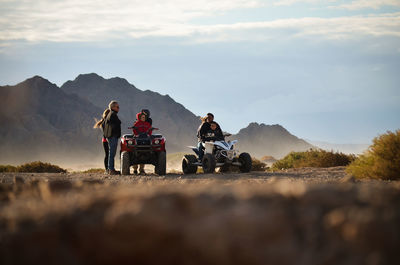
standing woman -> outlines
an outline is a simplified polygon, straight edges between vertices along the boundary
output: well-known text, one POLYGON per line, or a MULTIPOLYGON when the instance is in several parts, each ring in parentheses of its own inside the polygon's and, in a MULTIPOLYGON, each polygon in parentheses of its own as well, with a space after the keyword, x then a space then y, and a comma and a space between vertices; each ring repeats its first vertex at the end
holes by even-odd
POLYGON ((110 111, 105 120, 104 129, 104 135, 107 139, 109 147, 108 170, 109 175, 117 175, 120 173, 115 170, 114 165, 114 159, 117 151, 118 141, 121 136, 121 122, 118 117, 119 105, 117 101, 111 101, 109 104, 110 111))
POLYGON ((104 134, 105 120, 110 112, 110 109, 108 108, 103 112, 102 119, 96 122, 94 126, 94 128, 99 128, 101 127, 103 131, 103 135, 102 140, 103 148, 105 153, 104 164, 105 169, 108 173, 108 166, 109 148, 108 142, 104 134))

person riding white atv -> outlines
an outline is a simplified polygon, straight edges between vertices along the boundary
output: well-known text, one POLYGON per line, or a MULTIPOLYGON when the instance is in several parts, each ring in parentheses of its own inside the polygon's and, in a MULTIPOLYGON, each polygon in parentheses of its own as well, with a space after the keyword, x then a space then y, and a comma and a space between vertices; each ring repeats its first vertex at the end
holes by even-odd
MULTIPOLYGON (((225 140, 218 140, 214 141, 207 141, 203 143, 205 150, 204 155, 201 161, 199 161, 198 157, 200 153, 198 148, 193 146, 189 146, 196 154, 198 156, 192 155, 184 155, 182 161, 182 170, 184 174, 192 174, 196 173, 199 166, 203 168, 203 173, 214 173, 216 167, 221 167, 220 172, 223 172, 228 170, 230 166, 237 166, 242 173, 250 172, 252 168, 252 160, 249 154, 244 152, 239 155, 239 151, 234 149, 234 145, 239 141, 235 140, 226 142, 225 140)), ((224 137, 232 136, 229 134, 224 134, 224 137)))

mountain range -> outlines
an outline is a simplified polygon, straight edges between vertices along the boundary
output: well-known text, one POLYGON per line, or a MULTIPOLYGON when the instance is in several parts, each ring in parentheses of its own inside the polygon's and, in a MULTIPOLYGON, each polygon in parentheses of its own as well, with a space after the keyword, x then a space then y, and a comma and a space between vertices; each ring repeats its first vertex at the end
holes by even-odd
MULTIPOLYGON (((147 90, 143 91, 137 88, 126 80, 118 77, 106 79, 96 74, 81 74, 73 80, 66 82, 60 87, 39 76, 32 77, 14 86, 0 86, 0 98, 2 103, 0 107, 0 121, 2 125, 0 129, 1 142, 0 149, 0 163, 19 163, 35 160, 42 160, 57 163, 61 165, 72 164, 91 164, 101 165, 101 158, 103 154, 101 143, 101 131, 92 127, 96 118, 100 118, 102 113, 111 100, 117 100, 121 107, 119 115, 122 122, 122 133, 129 133, 128 127, 133 124, 137 112, 144 108, 149 109, 153 120, 153 126, 160 128, 159 132, 167 137, 167 152, 177 152, 188 151, 186 145, 192 145, 196 143, 196 132, 200 122, 199 118, 181 104, 173 100, 170 96, 147 90)), ((279 125, 270 125, 251 123, 248 127, 241 130, 230 138, 239 140, 239 150, 250 152, 253 156, 260 157, 269 154, 279 159, 291 151, 305 150, 313 146, 289 133, 286 129, 279 125)))

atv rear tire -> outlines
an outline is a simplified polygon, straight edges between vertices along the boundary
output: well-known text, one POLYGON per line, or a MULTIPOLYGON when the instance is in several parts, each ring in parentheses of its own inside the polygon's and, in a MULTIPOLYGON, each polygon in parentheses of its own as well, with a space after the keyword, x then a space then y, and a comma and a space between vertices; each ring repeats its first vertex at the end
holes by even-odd
POLYGON ((247 153, 242 153, 239 155, 239 159, 238 159, 241 164, 241 167, 240 165, 239 170, 243 173, 247 173, 251 171, 252 167, 252 160, 251 156, 247 153))
POLYGON ((209 154, 204 154, 203 161, 202 159, 202 164, 203 170, 205 174, 211 174, 215 172, 216 163, 215 158, 213 155, 208 153, 209 154))
POLYGON ((193 164, 197 162, 197 160, 196 156, 192 155, 184 155, 182 161, 182 170, 184 174, 194 174, 197 172, 198 166, 193 164))
POLYGON ((121 175, 129 175, 130 173, 130 157, 128 152, 124 151, 121 154, 121 175))
POLYGON ((157 163, 155 167, 155 173, 161 176, 162 175, 166 175, 166 152, 159 152, 157 158, 157 163))

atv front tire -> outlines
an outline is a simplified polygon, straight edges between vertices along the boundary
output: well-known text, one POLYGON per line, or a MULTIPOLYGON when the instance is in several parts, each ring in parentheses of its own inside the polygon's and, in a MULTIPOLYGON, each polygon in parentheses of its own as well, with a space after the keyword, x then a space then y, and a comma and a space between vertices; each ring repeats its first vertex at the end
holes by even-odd
POLYGON ((252 167, 252 161, 251 156, 247 153, 241 153, 239 156, 238 160, 241 164, 241 167, 240 165, 239 170, 243 173, 247 173, 251 171, 252 167))
POLYGON ((124 151, 121 154, 121 175, 129 175, 130 173, 130 157, 128 152, 124 151))
POLYGON ((166 175, 166 152, 159 152, 157 158, 157 163, 155 167, 155 173, 161 176, 162 175, 166 175))
POLYGON ((184 174, 194 174, 197 172, 198 166, 193 164, 197 162, 197 160, 196 156, 192 155, 184 155, 182 161, 182 170, 184 174))
POLYGON ((215 172, 216 163, 215 159, 213 155, 208 153, 209 154, 204 154, 203 161, 202 159, 202 164, 203 170, 205 174, 211 174, 215 172))

